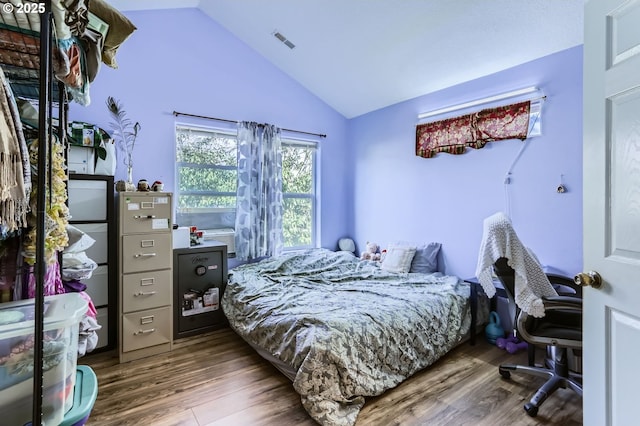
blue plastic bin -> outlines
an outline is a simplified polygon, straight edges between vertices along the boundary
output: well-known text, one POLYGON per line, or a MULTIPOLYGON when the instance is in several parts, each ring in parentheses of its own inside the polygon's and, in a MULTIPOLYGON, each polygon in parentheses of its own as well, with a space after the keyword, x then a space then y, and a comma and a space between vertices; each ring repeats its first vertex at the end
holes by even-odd
POLYGON ((60 426, 81 426, 85 424, 88 419, 97 397, 98 387, 97 378, 93 370, 89 366, 81 365, 77 367, 76 379, 74 391, 73 407, 66 413, 60 426))

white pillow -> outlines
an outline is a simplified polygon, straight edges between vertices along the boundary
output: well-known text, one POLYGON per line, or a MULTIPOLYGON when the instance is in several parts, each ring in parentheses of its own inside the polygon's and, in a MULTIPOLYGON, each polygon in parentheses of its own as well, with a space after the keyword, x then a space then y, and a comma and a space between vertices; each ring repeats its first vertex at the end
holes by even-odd
POLYGON ((414 255, 416 251, 416 247, 409 246, 391 245, 387 249, 384 259, 382 261, 381 268, 391 272, 405 273, 409 272, 414 255))

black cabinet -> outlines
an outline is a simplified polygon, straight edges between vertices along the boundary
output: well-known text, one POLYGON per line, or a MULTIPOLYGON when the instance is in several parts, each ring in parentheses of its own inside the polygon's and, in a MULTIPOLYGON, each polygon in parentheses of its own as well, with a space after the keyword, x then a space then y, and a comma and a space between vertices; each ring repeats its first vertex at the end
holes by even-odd
POLYGON ((221 300, 227 281, 227 248, 225 244, 214 241, 207 241, 202 244, 188 248, 174 249, 173 275, 174 295, 174 339, 191 336, 216 329, 227 325, 227 321, 221 309, 221 300))

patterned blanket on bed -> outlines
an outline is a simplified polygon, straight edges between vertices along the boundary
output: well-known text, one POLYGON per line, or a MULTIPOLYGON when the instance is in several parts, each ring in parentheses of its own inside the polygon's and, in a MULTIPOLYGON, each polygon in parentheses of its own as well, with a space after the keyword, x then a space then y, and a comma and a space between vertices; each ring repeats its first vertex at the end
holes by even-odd
POLYGON ((350 254, 319 249, 284 256, 238 267, 231 271, 221 305, 232 328, 247 341, 265 349, 298 371, 292 385, 301 396, 303 406, 315 420, 324 425, 353 425, 366 397, 379 395, 435 361, 459 343, 470 327, 469 286, 458 278, 439 274, 400 274, 384 271, 374 262, 358 260, 350 254))

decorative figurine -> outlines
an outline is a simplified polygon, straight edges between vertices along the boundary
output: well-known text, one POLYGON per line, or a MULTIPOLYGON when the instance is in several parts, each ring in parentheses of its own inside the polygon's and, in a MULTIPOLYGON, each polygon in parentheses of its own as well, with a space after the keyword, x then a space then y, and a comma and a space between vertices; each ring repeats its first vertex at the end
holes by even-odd
POLYGON ((146 192, 150 191, 150 187, 146 179, 140 179, 138 182, 137 186, 137 190, 142 192, 146 192))
POLYGON ((118 180, 115 185, 116 191, 119 192, 124 192, 127 190, 127 186, 125 181, 123 180, 118 180))

